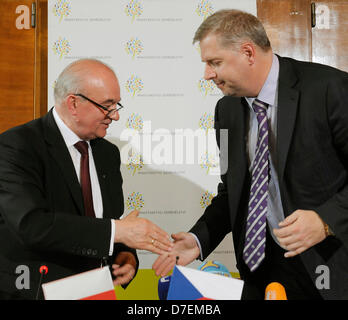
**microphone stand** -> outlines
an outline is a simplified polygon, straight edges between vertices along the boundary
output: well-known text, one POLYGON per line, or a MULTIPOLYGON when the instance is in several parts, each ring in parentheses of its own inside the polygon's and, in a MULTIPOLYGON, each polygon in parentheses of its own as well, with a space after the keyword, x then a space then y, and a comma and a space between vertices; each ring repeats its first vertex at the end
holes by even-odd
POLYGON ((44 274, 45 276, 48 272, 48 269, 46 265, 42 265, 39 269, 40 274, 41 274, 38 287, 36 296, 36 300, 38 300, 39 296, 40 289, 42 282, 44 274))

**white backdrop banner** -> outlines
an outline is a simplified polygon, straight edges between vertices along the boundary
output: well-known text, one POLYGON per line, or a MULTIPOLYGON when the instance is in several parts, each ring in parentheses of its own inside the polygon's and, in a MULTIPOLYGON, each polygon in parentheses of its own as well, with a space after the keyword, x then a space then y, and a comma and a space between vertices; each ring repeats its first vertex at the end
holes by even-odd
MULTIPOLYGON (((215 104, 223 96, 213 82, 203 79, 204 64, 201 62, 199 44, 191 44, 195 31, 205 18, 220 9, 231 8, 244 10, 256 15, 256 0, 97 0, 49 0, 48 15, 48 109, 54 105, 53 90, 57 77, 66 65, 80 58, 96 58, 106 63, 114 69, 120 82, 122 103, 125 108, 120 111, 120 120, 111 124, 106 138, 117 145, 121 152, 124 183, 125 215, 135 209, 140 210, 140 216, 150 219, 171 234, 190 229, 216 194, 219 181, 219 160, 213 127, 215 104)), ((236 272, 234 252, 230 233, 209 257, 225 264, 232 272, 236 272)), ((157 255, 139 250, 140 268, 149 269, 157 255)), ((192 267, 201 263, 193 262, 192 267)))

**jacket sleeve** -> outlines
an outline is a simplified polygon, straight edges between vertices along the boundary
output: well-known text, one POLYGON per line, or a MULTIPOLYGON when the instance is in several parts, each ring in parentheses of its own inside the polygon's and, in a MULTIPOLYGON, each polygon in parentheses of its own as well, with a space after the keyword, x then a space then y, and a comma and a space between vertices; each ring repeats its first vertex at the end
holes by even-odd
POLYGON ((340 77, 331 80, 328 85, 327 90, 327 111, 328 119, 331 131, 332 142, 336 150, 338 158, 340 159, 341 171, 340 175, 337 176, 337 181, 343 181, 337 185, 342 185, 333 196, 327 201, 315 209, 315 210, 330 227, 333 231, 338 239, 341 240, 345 247, 348 249, 348 74, 342 72, 340 77))

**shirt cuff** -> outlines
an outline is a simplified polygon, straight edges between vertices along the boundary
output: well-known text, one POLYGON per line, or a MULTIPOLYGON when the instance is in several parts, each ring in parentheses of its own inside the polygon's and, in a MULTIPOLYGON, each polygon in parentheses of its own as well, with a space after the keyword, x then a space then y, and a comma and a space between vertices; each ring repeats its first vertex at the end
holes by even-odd
POLYGON ((115 220, 113 219, 111 219, 111 236, 110 243, 109 256, 112 256, 113 255, 114 247, 115 229, 115 220))
POLYGON ((200 260, 204 261, 203 260, 203 257, 202 250, 200 242, 198 238, 194 233, 190 232, 188 233, 194 236, 192 237, 194 237, 197 244, 199 248, 200 252, 200 260))

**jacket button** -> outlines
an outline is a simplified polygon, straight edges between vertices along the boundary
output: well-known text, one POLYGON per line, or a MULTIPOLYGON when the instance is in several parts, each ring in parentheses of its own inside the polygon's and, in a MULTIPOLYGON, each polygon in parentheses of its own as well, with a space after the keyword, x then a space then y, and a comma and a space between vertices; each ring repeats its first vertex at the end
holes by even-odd
POLYGON ((82 250, 82 254, 85 255, 86 253, 86 248, 83 248, 82 250))
POLYGON ((96 256, 98 252, 97 250, 93 250, 92 253, 93 256, 96 256))
POLYGON ((89 249, 87 251, 87 255, 91 255, 92 251, 93 250, 89 249))

